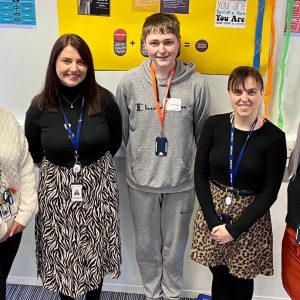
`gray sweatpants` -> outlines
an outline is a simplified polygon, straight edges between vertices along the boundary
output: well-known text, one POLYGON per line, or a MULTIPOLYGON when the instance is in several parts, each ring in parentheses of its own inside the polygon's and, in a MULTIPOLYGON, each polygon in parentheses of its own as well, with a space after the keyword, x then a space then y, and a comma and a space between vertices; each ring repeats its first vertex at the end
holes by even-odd
POLYGON ((133 219, 136 239, 136 255, 137 261, 141 275, 145 294, 148 299, 158 299, 161 297, 169 299, 179 299, 181 295, 183 280, 183 267, 184 255, 189 233, 189 227, 191 216, 193 211, 195 195, 193 189, 186 191, 175 193, 162 194, 158 193, 150 193, 136 190, 129 187, 129 197, 133 219))

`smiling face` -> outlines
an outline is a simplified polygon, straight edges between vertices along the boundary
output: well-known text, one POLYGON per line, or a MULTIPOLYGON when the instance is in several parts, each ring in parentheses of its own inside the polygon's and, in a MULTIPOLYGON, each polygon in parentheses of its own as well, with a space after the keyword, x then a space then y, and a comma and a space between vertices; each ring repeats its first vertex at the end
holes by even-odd
POLYGON ((263 95, 263 91, 261 86, 255 81, 253 77, 247 77, 243 84, 238 87, 230 89, 229 94, 231 100, 231 104, 236 115, 242 118, 254 119, 258 113, 259 106, 263 95))
POLYGON ((80 83, 85 79, 87 72, 87 66, 85 62, 81 57, 76 49, 70 45, 67 45, 61 52, 57 58, 55 67, 56 69, 56 73, 61 83, 66 86, 71 87, 77 86, 80 83))
POLYGON ((165 70, 165 71, 169 72, 172 68, 174 66, 179 49, 180 45, 180 41, 178 39, 175 34, 170 33, 166 34, 161 34, 153 31, 146 37, 145 42, 145 47, 152 62, 156 72, 165 70))

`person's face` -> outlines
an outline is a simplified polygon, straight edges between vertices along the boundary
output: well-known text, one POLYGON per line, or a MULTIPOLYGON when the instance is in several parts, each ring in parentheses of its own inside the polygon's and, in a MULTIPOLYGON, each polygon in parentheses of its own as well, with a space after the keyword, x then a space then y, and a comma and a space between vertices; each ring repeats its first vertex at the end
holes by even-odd
POLYGON ((56 72, 59 79, 62 84, 69 87, 73 87, 76 86, 84 80, 86 76, 87 72, 87 66, 85 62, 81 57, 76 49, 70 45, 67 45, 61 52, 56 61, 56 72))
POLYGON ((180 41, 177 39, 176 35, 170 33, 168 34, 161 34, 152 32, 147 36, 145 42, 144 40, 145 46, 146 51, 147 50, 148 54, 154 65, 154 67, 163 68, 161 67, 170 68, 174 65, 177 56, 180 45, 180 41))
POLYGON ((248 77, 244 82, 245 89, 242 85, 238 88, 229 91, 229 95, 231 100, 231 104, 234 111, 238 116, 243 117, 253 117, 257 115, 260 103, 263 96, 263 90, 258 86, 256 82, 252 77, 248 77))

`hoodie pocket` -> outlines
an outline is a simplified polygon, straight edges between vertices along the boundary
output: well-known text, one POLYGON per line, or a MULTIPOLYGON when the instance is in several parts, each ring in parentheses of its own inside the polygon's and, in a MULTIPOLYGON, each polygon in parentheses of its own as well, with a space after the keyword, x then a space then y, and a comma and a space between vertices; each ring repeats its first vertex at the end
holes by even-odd
POLYGON ((137 185, 154 188, 170 188, 182 184, 190 179, 190 173, 180 154, 178 147, 172 147, 168 148, 167 156, 156 156, 154 148, 143 147, 139 147, 137 155, 132 164, 132 168, 131 168, 133 180, 137 185))

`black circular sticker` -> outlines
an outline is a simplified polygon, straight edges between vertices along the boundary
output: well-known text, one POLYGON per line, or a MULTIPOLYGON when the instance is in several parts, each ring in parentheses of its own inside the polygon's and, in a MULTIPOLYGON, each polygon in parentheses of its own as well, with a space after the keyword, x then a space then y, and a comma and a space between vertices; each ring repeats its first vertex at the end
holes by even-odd
POLYGON ((195 45, 196 50, 200 52, 205 52, 208 48, 208 44, 206 40, 198 40, 195 45))

